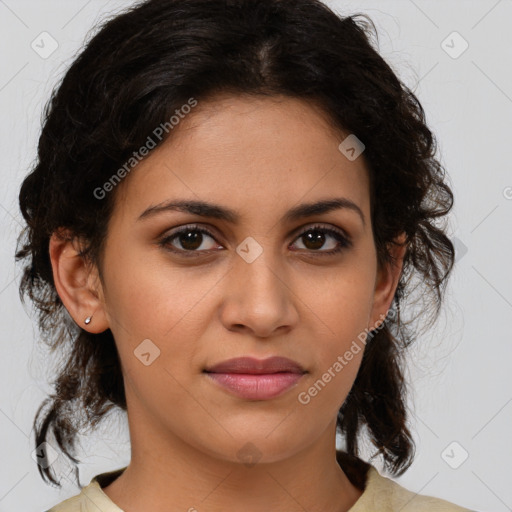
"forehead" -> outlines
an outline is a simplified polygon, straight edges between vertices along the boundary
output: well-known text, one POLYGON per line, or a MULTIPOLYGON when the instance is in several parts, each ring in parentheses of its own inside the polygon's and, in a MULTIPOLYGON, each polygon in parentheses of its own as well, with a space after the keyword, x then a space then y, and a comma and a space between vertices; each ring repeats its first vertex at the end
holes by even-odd
POLYGON ((151 204, 156 204, 173 199, 193 199, 223 204, 242 213, 264 215, 282 213, 299 203, 344 196, 356 203, 368 216, 369 208, 369 179, 363 155, 351 161, 337 148, 348 134, 334 128, 323 110, 315 104, 288 97, 229 96, 225 95, 201 102, 174 127, 170 137, 154 150, 136 167, 122 185, 120 206, 131 216, 141 212, 151 204))

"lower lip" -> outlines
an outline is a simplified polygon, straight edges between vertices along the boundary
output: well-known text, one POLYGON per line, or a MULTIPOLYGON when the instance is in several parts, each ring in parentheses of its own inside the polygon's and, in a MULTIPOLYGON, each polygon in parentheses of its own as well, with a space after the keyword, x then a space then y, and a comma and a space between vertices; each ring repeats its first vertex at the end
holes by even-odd
POLYGON ((287 372, 282 373, 266 374, 246 374, 224 373, 206 373, 209 377, 221 386, 237 396, 245 399, 256 400, 267 400, 279 396, 292 387, 300 380, 303 374, 287 372))

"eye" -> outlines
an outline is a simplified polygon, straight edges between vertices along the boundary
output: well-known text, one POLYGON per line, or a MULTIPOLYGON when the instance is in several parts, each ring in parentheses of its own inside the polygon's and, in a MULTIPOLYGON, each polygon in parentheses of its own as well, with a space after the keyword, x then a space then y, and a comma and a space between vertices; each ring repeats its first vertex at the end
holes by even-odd
POLYGON ((208 247, 208 242, 205 243, 205 238, 210 238, 214 240, 213 235, 207 230, 201 227, 193 225, 194 226, 185 226, 175 231, 171 234, 160 241, 159 245, 175 253, 179 253, 185 256, 196 256, 193 253, 208 251, 215 249, 215 245, 208 247), (178 244, 182 247, 177 247, 173 243, 176 238, 176 244, 178 244))
MULTIPOLYGON (((322 255, 332 255, 340 252, 346 248, 351 247, 352 243, 349 238, 340 231, 333 228, 316 225, 303 230, 298 236, 299 240, 304 240, 305 250, 309 249, 322 255), (325 250, 319 251, 329 238, 334 239, 334 248, 330 250, 325 250)), ((333 245, 332 241, 329 245, 333 245)))

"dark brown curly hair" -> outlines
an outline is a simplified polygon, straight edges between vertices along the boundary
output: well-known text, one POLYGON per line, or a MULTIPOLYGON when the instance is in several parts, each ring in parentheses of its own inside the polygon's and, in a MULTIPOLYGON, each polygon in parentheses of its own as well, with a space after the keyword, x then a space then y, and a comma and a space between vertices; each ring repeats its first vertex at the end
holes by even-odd
MULTIPOLYGON (((27 225, 19 237, 16 258, 25 262, 19 291, 23 302, 28 295, 36 308, 42 340, 61 356, 53 393, 39 406, 34 422, 36 447, 48 439, 51 432, 64 454, 73 461, 77 481, 76 435, 85 429, 95 427, 114 407, 127 410, 120 362, 111 330, 92 335, 73 322, 55 290, 49 253, 49 237, 62 227, 86 242, 82 256, 101 270, 101 256, 116 195, 115 189, 102 200, 93 193, 146 142, 148 136, 192 96, 200 101, 220 92, 271 96, 284 95, 315 103, 322 108, 334 127, 356 135, 366 146, 364 154, 370 177, 371 219, 379 266, 391 260, 390 245, 401 232, 406 234, 407 250, 392 307, 398 312, 372 333, 352 388, 338 414, 337 427, 345 442, 345 450, 337 455, 361 465, 359 444, 363 426, 389 472, 400 476, 413 462, 415 445, 407 425, 406 396, 403 361, 404 351, 418 336, 418 316, 405 318, 404 301, 416 295, 423 300, 420 315, 428 329, 439 313, 447 278, 454 264, 454 248, 446 233, 445 223, 438 224, 453 206, 453 194, 445 179, 445 170, 436 157, 436 139, 426 124, 424 110, 413 92, 399 79, 377 51, 378 36, 374 24, 365 14, 342 17, 317 0, 146 0, 105 21, 76 58, 46 105, 36 164, 20 186, 19 205, 27 225)), ((42 479, 59 486, 51 466, 38 465, 42 479)))

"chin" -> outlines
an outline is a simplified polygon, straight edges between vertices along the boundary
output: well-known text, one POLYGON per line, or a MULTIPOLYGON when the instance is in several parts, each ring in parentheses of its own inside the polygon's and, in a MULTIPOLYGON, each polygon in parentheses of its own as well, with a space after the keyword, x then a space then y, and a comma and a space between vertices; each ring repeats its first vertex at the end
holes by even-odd
MULTIPOLYGON (((284 460, 299 452, 307 443, 306 439, 296 438, 291 438, 287 428, 278 433, 279 425, 269 436, 268 434, 271 430, 258 429, 257 424, 255 428, 246 429, 246 435, 236 435, 231 431, 232 437, 226 434, 225 438, 214 447, 210 445, 208 448, 210 455, 218 459, 233 463, 239 463, 251 467, 258 463, 272 463, 284 460)), ((212 442, 211 437, 208 442, 212 442)))

